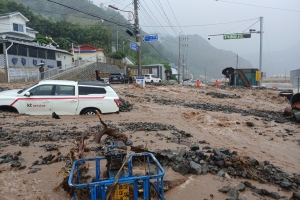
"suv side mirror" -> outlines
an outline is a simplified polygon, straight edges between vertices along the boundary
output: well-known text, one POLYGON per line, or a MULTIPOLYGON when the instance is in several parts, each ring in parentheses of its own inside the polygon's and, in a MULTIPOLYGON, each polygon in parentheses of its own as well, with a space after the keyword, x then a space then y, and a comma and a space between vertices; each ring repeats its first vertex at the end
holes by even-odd
POLYGON ((30 97, 30 92, 26 92, 24 95, 24 96, 29 97, 30 97))

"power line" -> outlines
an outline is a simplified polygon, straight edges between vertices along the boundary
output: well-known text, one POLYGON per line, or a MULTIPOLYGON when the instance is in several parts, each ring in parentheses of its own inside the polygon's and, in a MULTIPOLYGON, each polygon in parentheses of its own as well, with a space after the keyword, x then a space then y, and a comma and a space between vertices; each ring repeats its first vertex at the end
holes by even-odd
POLYGON ((175 19, 181 30, 183 33, 183 31, 180 25, 179 24, 177 19, 170 4, 169 1, 170 0, 167 0, 169 6, 175 19))
MULTIPOLYGON (((156 0, 158 3, 160 7, 163 12, 163 13, 165 16, 167 20, 166 21, 170 24, 173 31, 174 31, 175 35, 178 35, 178 31, 176 34, 175 28, 169 19, 165 12, 165 11, 162 6, 160 2, 161 1, 156 0)), ((153 0, 151 0, 153 4, 154 4, 153 0)), ((159 9, 158 11, 160 12, 159 9)), ((163 16, 161 13, 160 14, 163 16)))
MULTIPOLYGON (((164 29, 160 24, 156 17, 155 16, 152 12, 151 9, 149 9, 152 15, 150 15, 147 11, 143 6, 141 3, 142 10, 143 9, 148 16, 154 23, 154 24, 158 25, 156 23, 151 16, 152 16, 154 17, 160 26, 156 26, 154 27, 158 27, 162 32, 166 34, 166 36, 170 38, 175 41, 175 39, 166 32, 168 31, 164 30, 164 29)), ((148 8, 149 8, 146 2, 144 2, 148 8)))
POLYGON ((120 24, 120 23, 109 20, 106 19, 95 15, 91 14, 88 13, 75 8, 73 8, 69 6, 63 4, 50 0, 45 0, 51 2, 58 5, 68 8, 72 10, 74 10, 78 12, 86 14, 86 15, 94 17, 98 19, 103 20, 107 22, 109 22, 113 24, 114 24, 128 28, 129 27, 123 24, 120 24))
POLYGON ((270 9, 285 11, 296 12, 300 12, 299 10, 294 10, 279 8, 270 7, 266 6, 255 5, 251 4, 240 3, 228 1, 220 0, 216 0, 216 1, 228 3, 237 4, 248 6, 258 7, 270 9))
POLYGON ((167 58, 160 53, 151 43, 148 43, 151 47, 165 59, 169 62, 170 62, 167 58))
MULTIPOLYGON (((236 21, 228 22, 220 23, 210 24, 194 25, 188 25, 174 26, 175 27, 183 27, 181 28, 186 27, 192 27, 207 26, 221 25, 225 24, 236 23, 247 21, 249 21, 254 20, 259 18, 253 18, 255 19, 251 19, 236 21)), ((163 27, 171 27, 169 26, 160 26, 163 27)))
POLYGON ((249 27, 247 28, 242 32, 244 32, 253 26, 261 20, 259 20, 257 21, 249 27))
POLYGON ((225 32, 224 33, 224 34, 229 32, 242 26, 244 26, 244 25, 249 23, 249 21, 245 23, 243 23, 243 24, 236 27, 225 32))
POLYGON ((273 76, 274 74, 272 62, 271 56, 269 48, 268 38, 266 33, 265 32, 267 44, 269 56, 271 66, 272 74, 273 76))

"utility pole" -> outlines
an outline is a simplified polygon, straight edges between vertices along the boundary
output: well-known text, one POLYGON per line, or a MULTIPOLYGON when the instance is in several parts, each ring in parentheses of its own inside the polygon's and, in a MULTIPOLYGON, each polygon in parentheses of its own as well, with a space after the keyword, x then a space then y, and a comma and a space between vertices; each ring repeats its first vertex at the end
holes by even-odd
POLYGON ((135 25, 136 42, 138 46, 137 55, 137 62, 138 70, 138 74, 142 74, 141 65, 141 50, 140 33, 139 23, 138 12, 138 3, 137 1, 139 0, 134 0, 134 9, 135 25))
MULTIPOLYGON (((238 69, 238 60, 239 58, 237 53, 236 69, 238 69)), ((236 79, 237 73, 234 74, 234 80, 235 78, 234 83, 236 87, 236 79)))
POLYGON ((206 67, 204 67, 205 69, 205 83, 206 81, 206 67))
POLYGON ((286 82, 286 68, 285 70, 285 84, 286 82))
POLYGON ((180 60, 181 62, 180 55, 180 50, 181 42, 180 33, 179 36, 179 51, 178 66, 178 84, 180 84, 180 74, 181 66, 180 68, 181 63, 180 60))
MULTIPOLYGON (((263 44, 263 17, 260 17, 260 49, 259 64, 259 69, 260 73, 262 74, 262 58, 263 44)), ((262 75, 261 76, 261 78, 259 84, 260 88, 262 85, 262 75)))
POLYGON ((118 42, 118 25, 117 27, 117 46, 116 50, 118 51, 118 45, 119 47, 118 42))
POLYGON ((185 77, 185 63, 184 54, 183 56, 182 62, 183 70, 182 78, 184 81, 185 77))

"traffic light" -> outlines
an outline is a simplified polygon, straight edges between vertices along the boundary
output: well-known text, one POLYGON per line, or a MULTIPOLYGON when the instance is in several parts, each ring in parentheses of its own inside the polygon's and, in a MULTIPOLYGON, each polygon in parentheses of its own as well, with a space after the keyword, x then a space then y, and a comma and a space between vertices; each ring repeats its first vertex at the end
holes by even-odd
POLYGON ((126 32, 132 37, 134 37, 134 35, 131 31, 127 29, 126 32))

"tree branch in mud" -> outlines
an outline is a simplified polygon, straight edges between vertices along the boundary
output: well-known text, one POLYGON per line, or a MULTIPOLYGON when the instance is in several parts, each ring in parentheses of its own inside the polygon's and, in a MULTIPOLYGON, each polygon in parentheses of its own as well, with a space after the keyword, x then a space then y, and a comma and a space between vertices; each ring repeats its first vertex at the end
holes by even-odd
MULTIPOLYGON (((77 160, 83 158, 83 153, 86 146, 85 139, 87 139, 89 135, 89 132, 86 132, 81 138, 79 142, 75 141, 74 143, 76 146, 77 147, 73 147, 68 154, 68 158, 70 159, 72 163, 77 160)), ((74 191, 74 188, 70 188, 68 184, 68 180, 70 175, 66 176, 60 184, 53 189, 56 190, 57 190, 60 185, 66 192, 72 196, 74 191)), ((89 167, 88 163, 83 163, 81 167, 80 168, 81 171, 87 172, 89 168, 89 167)), ((71 169, 62 169, 61 171, 67 172, 70 173, 71 169)), ((76 180, 75 178, 74 180, 76 180)), ((73 177, 73 174, 72 175, 73 177)))
POLYGON ((108 128, 107 124, 105 124, 105 123, 101 118, 100 113, 96 110, 98 116, 101 124, 105 127, 103 128, 105 129, 99 130, 99 132, 95 134, 94 138, 94 142, 100 143, 102 136, 106 134, 107 135, 111 136, 118 140, 122 140, 122 141, 126 142, 128 138, 126 135, 121 133, 117 130, 116 129, 108 128))

